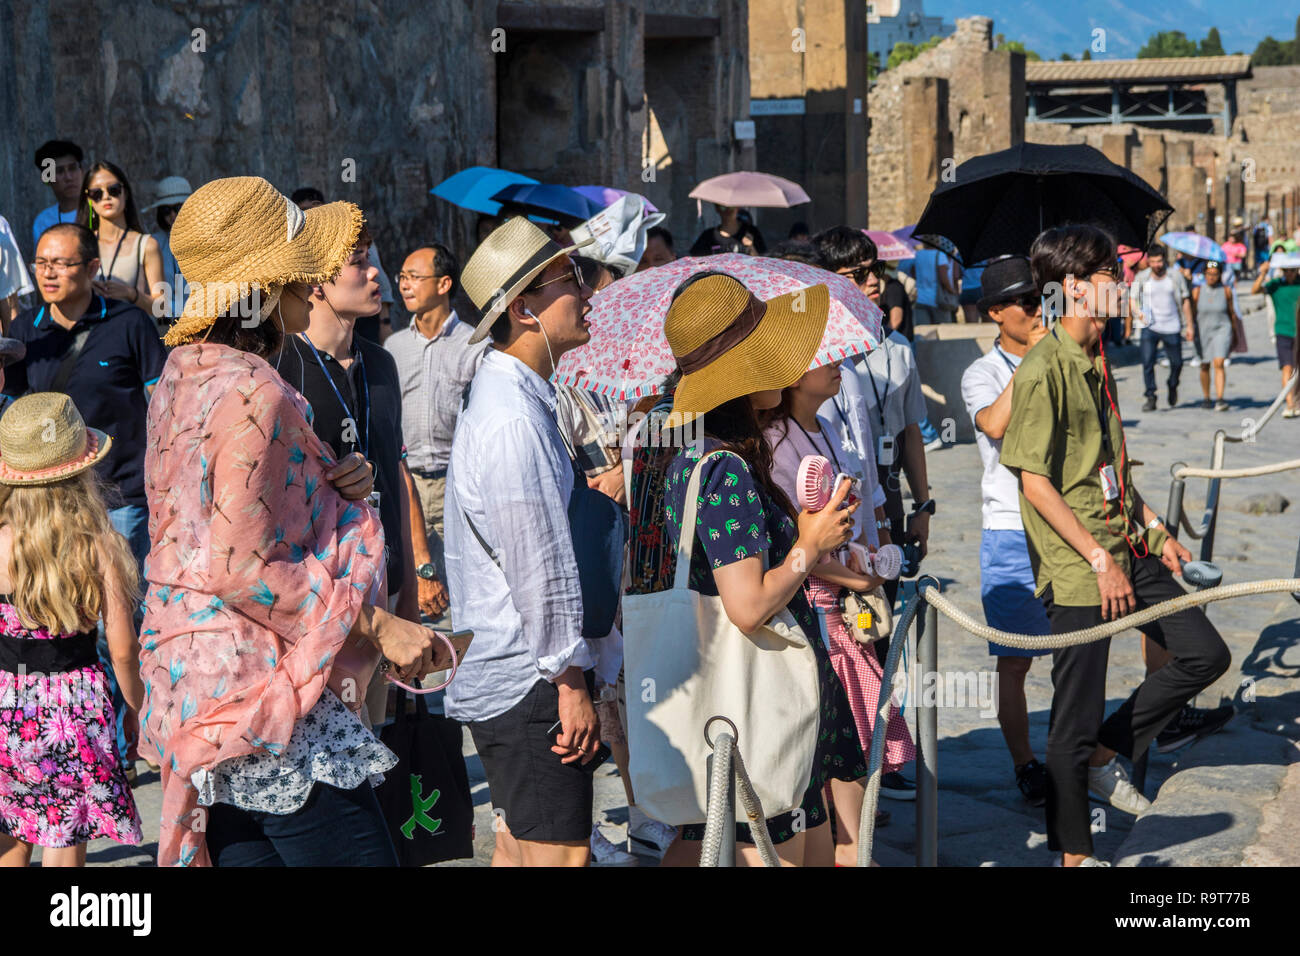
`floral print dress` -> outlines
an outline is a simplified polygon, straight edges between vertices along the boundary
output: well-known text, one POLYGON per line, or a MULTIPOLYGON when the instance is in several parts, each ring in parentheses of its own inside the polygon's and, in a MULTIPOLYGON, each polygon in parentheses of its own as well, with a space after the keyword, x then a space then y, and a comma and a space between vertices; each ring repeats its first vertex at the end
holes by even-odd
MULTIPOLYGON (((795 522, 768 498, 742 458, 730 453, 705 461, 697 507, 697 539, 704 546, 693 549, 688 585, 700 594, 718 595, 711 570, 768 551, 770 568, 782 563, 795 543, 795 522)), ((786 607, 804 630, 815 653, 819 670, 821 710, 813 772, 801 804, 804 825, 796 829, 795 810, 766 821, 773 844, 788 841, 798 832, 827 822, 821 791, 828 779, 855 780, 866 776, 867 767, 848 700, 820 638, 818 624, 801 587, 786 607)), ((717 442, 706 442, 701 454, 687 447, 674 457, 668 469, 665 500, 666 527, 673 542, 680 538, 680 522, 691 472, 701 457, 716 449, 717 442)), ((703 837, 703 825, 685 826, 683 838, 697 841, 703 837)), ((747 824, 737 824, 737 842, 754 843, 747 824)))
MULTIPOLYGON (((65 849, 105 836, 123 844, 139 845, 142 841, 140 818, 114 747, 114 714, 102 663, 54 674, 0 672, 0 832, 28 844, 65 849)), ((25 629, 8 595, 0 597, 0 633, 13 638, 35 640, 57 640, 73 636, 25 629)))

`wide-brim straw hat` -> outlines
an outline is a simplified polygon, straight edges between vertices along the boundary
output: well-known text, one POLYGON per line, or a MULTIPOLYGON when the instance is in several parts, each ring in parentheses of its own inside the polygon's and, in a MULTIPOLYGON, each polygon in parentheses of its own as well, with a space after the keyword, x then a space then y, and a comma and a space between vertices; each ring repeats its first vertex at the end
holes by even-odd
POLYGON ((693 415, 706 413, 735 398, 766 390, 790 387, 806 373, 823 337, 829 314, 830 296, 826 285, 811 286, 765 301, 757 299, 743 283, 729 275, 708 275, 693 282, 673 300, 665 319, 665 336, 683 374, 675 393, 671 421, 679 423, 693 415))
POLYGON ((296 282, 310 284, 328 281, 336 275, 355 246, 364 220, 361 210, 349 201, 332 202, 304 211, 260 177, 231 177, 206 183, 185 200, 170 231, 170 247, 191 291, 183 311, 164 337, 168 345, 179 345, 197 338, 219 318, 251 295, 259 308, 258 321, 266 319, 274 308, 285 285, 296 282))
POLYGON ((112 439, 102 431, 87 427, 70 397, 63 393, 41 392, 18 398, 0 417, 0 485, 15 486, 49 485, 65 480, 91 468, 104 459, 112 446, 112 439))
POLYGON ((480 342, 487 336, 493 323, 515 298, 554 260, 592 242, 591 238, 563 248, 532 222, 521 216, 509 220, 491 232, 466 263, 460 277, 461 286, 483 315, 470 339, 471 344, 480 342))

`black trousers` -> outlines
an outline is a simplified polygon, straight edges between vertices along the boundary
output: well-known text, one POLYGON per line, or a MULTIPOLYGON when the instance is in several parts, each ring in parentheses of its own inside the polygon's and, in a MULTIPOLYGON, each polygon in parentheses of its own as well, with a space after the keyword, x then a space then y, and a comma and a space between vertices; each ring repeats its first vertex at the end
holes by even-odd
MULTIPOLYGON (((1144 632, 1173 655, 1169 663, 1146 678, 1111 716, 1103 721, 1109 639, 1054 651, 1052 675, 1054 689, 1047 749, 1047 825, 1049 848, 1054 851, 1088 855, 1093 854, 1088 799, 1088 760, 1098 743, 1129 758, 1145 752, 1152 740, 1185 703, 1224 674, 1231 662, 1227 646, 1201 609, 1195 607, 1148 624, 1144 632)), ((1186 593, 1168 569, 1154 556, 1133 560, 1130 576, 1139 610, 1186 593)), ((1083 607, 1055 605, 1050 586, 1043 599, 1054 635, 1103 624, 1100 605, 1083 607)))

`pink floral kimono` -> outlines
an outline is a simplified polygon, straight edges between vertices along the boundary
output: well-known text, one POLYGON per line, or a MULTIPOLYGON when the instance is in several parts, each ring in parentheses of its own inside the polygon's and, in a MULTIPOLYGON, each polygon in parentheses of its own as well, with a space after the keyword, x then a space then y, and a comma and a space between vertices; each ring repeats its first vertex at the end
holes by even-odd
POLYGON ((220 344, 180 346, 171 353, 150 404, 145 479, 150 515, 151 548, 147 562, 141 664, 146 693, 141 723, 143 742, 157 751, 162 768, 163 802, 158 865, 211 865, 205 845, 207 811, 199 806, 191 774, 230 759, 261 751, 277 754, 287 745, 296 722, 313 709, 328 681, 333 663, 364 602, 372 601, 384 579, 384 539, 378 515, 368 504, 343 500, 323 477, 334 461, 310 427, 308 404, 261 358, 220 344))

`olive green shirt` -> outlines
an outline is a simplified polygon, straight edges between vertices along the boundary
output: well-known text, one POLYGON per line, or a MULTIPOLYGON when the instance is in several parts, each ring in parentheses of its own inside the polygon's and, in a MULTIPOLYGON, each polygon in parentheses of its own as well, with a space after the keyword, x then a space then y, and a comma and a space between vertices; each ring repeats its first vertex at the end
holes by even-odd
MULTIPOLYGON (((1017 370, 1010 417, 1001 448, 1000 463, 1018 475, 1023 470, 1047 477, 1092 537, 1127 574, 1131 571, 1131 552, 1123 534, 1127 534, 1140 555, 1144 546, 1158 557, 1166 537, 1164 530, 1144 528, 1126 454, 1121 468, 1122 423, 1102 387, 1108 372, 1104 358, 1089 359, 1079 344, 1059 326, 1028 352, 1017 370), (1124 493, 1107 503, 1098 468, 1107 463, 1113 465, 1124 493), (1110 441, 1106 444, 1100 424, 1104 414, 1110 441)), ((1020 508, 1039 597, 1051 583, 1056 605, 1086 607, 1101 604, 1093 564, 1067 543, 1024 497, 1022 484, 1020 508)))

